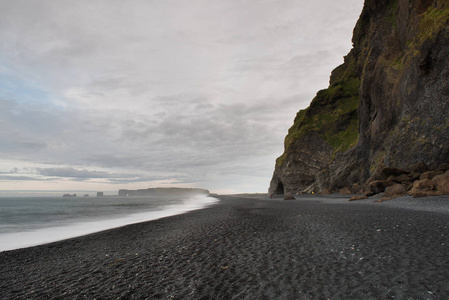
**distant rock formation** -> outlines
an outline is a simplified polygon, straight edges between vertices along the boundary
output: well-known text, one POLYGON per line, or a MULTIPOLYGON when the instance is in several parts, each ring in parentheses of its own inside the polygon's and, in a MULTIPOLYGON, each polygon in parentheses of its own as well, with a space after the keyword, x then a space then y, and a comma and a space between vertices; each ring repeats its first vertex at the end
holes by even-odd
POLYGON ((344 64, 336 68, 331 74, 329 87, 318 92, 307 109, 299 111, 285 139, 284 152, 277 160, 269 190, 269 194, 297 194, 307 192, 337 192, 344 189, 353 193, 361 193, 367 190, 371 182, 381 179, 383 170, 387 168, 407 171, 395 176, 404 175, 401 182, 409 182, 407 190, 411 189, 410 184, 418 179, 405 178, 420 162, 431 170, 437 170, 440 165, 449 161, 449 2, 445 0, 366 0, 353 34, 353 48, 345 58, 344 64))
POLYGON ((181 195, 209 195, 209 191, 205 189, 193 188, 150 188, 146 189, 130 190, 124 189, 120 189, 118 193, 119 196, 153 196, 174 195, 178 194, 181 195))
POLYGON ((63 197, 77 197, 77 194, 63 194, 63 197))

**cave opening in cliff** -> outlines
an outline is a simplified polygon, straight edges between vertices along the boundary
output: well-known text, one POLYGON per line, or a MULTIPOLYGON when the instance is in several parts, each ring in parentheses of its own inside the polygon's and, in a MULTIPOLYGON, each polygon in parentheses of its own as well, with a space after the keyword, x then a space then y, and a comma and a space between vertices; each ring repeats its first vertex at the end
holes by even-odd
POLYGON ((284 194, 284 186, 282 182, 282 181, 279 180, 277 184, 277 186, 274 192, 274 194, 284 194))

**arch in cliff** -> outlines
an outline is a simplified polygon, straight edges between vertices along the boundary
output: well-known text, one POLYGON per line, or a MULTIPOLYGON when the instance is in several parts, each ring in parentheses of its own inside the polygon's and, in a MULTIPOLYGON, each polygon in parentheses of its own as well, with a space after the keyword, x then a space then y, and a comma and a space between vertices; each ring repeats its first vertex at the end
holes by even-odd
POLYGON ((279 194, 283 195, 284 193, 284 186, 281 180, 278 180, 278 182, 276 186, 276 189, 274 190, 274 194, 279 194))

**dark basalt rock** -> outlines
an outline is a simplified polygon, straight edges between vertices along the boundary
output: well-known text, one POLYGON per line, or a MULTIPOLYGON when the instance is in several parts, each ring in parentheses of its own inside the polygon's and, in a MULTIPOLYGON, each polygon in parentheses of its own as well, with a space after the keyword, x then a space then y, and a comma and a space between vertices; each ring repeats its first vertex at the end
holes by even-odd
POLYGON ((394 185, 394 182, 389 181, 385 180, 378 180, 371 182, 369 185, 369 189, 372 194, 376 194, 381 193, 385 191, 387 187, 394 185))
MULTIPOLYGON (((408 167, 409 170, 413 173, 420 173, 420 174, 425 172, 429 170, 426 164, 422 162, 419 163, 415 164, 414 164, 408 167)), ((418 177, 419 179, 419 176, 418 177)))
POLYGON ((437 169, 437 171, 440 171, 445 172, 449 170, 449 165, 448 163, 444 163, 440 165, 437 169))

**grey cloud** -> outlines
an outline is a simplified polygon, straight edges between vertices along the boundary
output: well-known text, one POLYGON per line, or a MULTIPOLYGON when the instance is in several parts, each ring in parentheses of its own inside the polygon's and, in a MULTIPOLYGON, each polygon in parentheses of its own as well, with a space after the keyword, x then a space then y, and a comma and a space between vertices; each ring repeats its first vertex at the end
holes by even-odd
POLYGON ((356 19, 348 17, 359 0, 279 1, 131 1, 82 1, 52 0, 41 2, 19 0, 0 2, 0 75, 14 88, 0 90, 0 151, 2 156, 25 164, 36 163, 44 164, 32 178, 63 178, 68 181, 107 182, 113 184, 142 183, 160 180, 171 180, 187 184, 210 184, 218 187, 224 179, 231 184, 242 184, 231 178, 246 178, 259 184, 265 179, 267 187, 275 156, 281 155, 284 136, 292 123, 297 110, 306 107, 319 87, 325 87, 330 71, 347 51, 350 45, 349 36, 356 19), (336 29, 349 31, 345 35, 336 29))
POLYGON ((142 177, 124 178, 112 178, 108 180, 111 184, 117 184, 136 183, 140 183, 158 181, 169 179, 171 179, 163 176, 140 176, 142 177))
POLYGON ((0 175, 0 181, 54 181, 58 179, 52 178, 45 178, 29 176, 16 176, 0 175))
POLYGON ((23 140, 26 138, 22 137, 20 137, 14 138, 13 136, 8 138, 3 139, 2 144, 1 146, 0 144, 0 151, 4 153, 14 153, 17 149, 21 149, 21 152, 25 153, 36 152, 34 151, 39 151, 46 148, 47 144, 37 141, 31 141, 23 140))
POLYGON ((15 174, 19 173, 19 169, 15 167, 16 168, 14 168, 9 171, 0 171, 0 174, 15 174))
POLYGON ((299 70, 304 69, 317 68, 322 65, 328 65, 331 59, 329 58, 334 54, 330 51, 326 50, 322 50, 316 52, 305 55, 298 55, 293 57, 287 61, 283 62, 280 67, 282 68, 286 68, 299 70))
POLYGON ((37 170, 41 175, 48 176, 62 177, 85 178, 109 178, 110 176, 111 175, 106 172, 100 171, 90 171, 85 169, 79 170, 74 168, 68 167, 64 168, 38 168, 37 170))
POLYGON ((101 171, 94 171, 83 169, 77 169, 70 167, 60 167, 56 168, 36 168, 37 174, 49 177, 68 178, 74 181, 84 181, 94 179, 106 179, 109 183, 114 184, 132 183, 139 182, 146 182, 165 179, 168 177, 160 176, 148 176, 141 174, 120 174, 112 173, 101 171))

